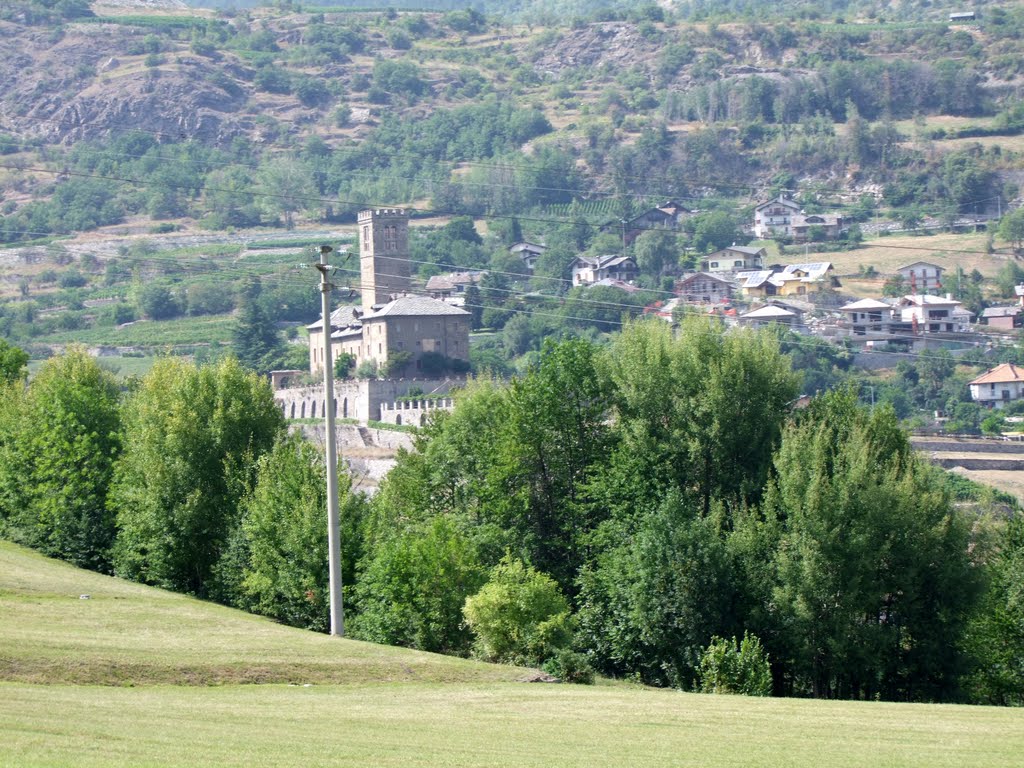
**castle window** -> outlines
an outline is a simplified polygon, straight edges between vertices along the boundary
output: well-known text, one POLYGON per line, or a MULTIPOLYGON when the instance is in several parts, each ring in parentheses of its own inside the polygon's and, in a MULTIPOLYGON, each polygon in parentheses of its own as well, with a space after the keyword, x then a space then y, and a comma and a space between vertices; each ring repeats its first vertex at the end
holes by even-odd
POLYGON ((371 244, 370 235, 370 226, 363 226, 363 243, 364 249, 370 249, 371 244))

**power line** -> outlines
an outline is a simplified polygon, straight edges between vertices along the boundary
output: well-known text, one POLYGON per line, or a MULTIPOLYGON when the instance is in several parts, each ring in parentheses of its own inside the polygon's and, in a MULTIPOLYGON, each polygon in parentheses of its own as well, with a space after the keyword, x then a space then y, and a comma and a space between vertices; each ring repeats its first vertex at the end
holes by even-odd
MULTIPOLYGON (((608 319, 596 319, 520 306, 503 306, 498 309, 517 315, 544 317, 579 322, 585 324, 602 323, 607 326, 623 327, 627 321, 608 319)), ((182 265, 186 271, 197 266, 202 267, 202 271, 216 278, 222 278, 233 283, 237 281, 237 275, 251 274, 238 265, 228 271, 209 271, 205 263, 186 262, 182 265)), ((292 276, 279 274, 268 276, 260 276, 261 281, 266 278, 276 282, 314 289, 314 284, 296 275, 292 276)), ((927 351, 915 352, 904 352, 892 351, 885 354, 920 360, 947 359, 927 351)), ((790 338, 779 342, 786 345, 820 350, 820 344, 829 340, 815 341, 811 339, 790 338)), ((581 299, 582 303, 591 303, 603 306, 622 309, 623 313, 643 311, 635 305, 581 299)), ((908 336, 895 334, 887 336, 885 340, 920 340, 923 336, 908 336)), ((954 358, 955 362, 963 364, 984 365, 992 361, 954 358)), ((965 346, 978 348, 988 344, 987 340, 976 342, 957 342, 965 346)), ((491 307, 481 304, 465 304, 462 306, 474 309, 486 309, 491 307)), ((408 291, 408 295, 429 296, 424 289, 408 291)), ((520 291, 506 290, 511 295, 526 298, 530 295, 520 291)), ((365 290, 368 286, 358 282, 348 286, 353 289, 365 290)), ((556 297, 539 297, 550 301, 559 302, 556 297)), ((157 257, 143 257, 152 261, 157 257)))

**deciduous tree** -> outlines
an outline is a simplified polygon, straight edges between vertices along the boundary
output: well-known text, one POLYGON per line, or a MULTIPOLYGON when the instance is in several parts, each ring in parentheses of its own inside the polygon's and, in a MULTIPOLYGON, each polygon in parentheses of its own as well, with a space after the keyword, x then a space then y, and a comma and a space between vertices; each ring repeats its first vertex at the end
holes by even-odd
POLYGON ((268 383, 230 359, 200 368, 175 358, 158 361, 125 406, 124 451, 117 464, 109 502, 116 513, 119 532, 114 561, 116 572, 130 578, 202 596, 223 596, 212 574, 239 519, 238 506, 247 488, 252 487, 257 460, 272 446, 283 427, 283 417, 275 403, 268 383))

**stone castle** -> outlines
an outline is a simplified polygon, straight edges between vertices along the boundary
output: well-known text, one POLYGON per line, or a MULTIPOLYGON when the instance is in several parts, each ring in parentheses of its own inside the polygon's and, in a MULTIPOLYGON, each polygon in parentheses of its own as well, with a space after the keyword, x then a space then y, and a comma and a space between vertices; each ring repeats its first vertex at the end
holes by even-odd
MULTIPOLYGON (((462 380, 458 374, 469 369, 469 312, 445 302, 413 293, 408 244, 409 213, 401 208, 362 211, 358 217, 359 230, 361 306, 344 306, 331 313, 332 366, 342 352, 353 356, 356 368, 371 361, 379 372, 388 372, 385 378, 335 380, 334 407, 337 418, 420 426, 431 411, 452 408, 452 400, 443 396, 462 380)), ((286 418, 322 418, 327 406, 322 387, 277 388, 274 395, 286 418)), ((310 373, 320 375, 323 364, 323 324, 320 320, 308 325, 310 373)))
MULTIPOLYGON (((408 240, 408 213, 402 209, 365 210, 358 215, 359 230, 361 307, 342 307, 331 314, 332 352, 335 359, 344 352, 354 357, 356 367, 371 361, 381 371, 388 370, 392 376, 410 376, 435 375, 444 371, 464 371, 468 369, 470 313, 443 301, 412 293, 408 240)), ((323 323, 318 321, 309 326, 310 372, 316 374, 322 370, 323 323)))

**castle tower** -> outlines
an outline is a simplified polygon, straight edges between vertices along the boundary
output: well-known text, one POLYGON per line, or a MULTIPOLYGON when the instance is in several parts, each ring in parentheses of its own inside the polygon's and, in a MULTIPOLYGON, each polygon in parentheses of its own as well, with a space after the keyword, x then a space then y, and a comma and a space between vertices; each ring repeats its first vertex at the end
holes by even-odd
POLYGON ((385 304, 397 295, 409 292, 411 288, 408 242, 408 213, 402 209, 379 209, 362 211, 358 214, 362 297, 362 310, 368 314, 374 305, 385 304))

